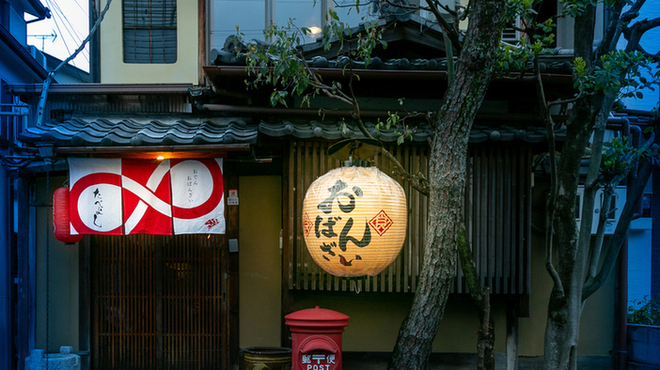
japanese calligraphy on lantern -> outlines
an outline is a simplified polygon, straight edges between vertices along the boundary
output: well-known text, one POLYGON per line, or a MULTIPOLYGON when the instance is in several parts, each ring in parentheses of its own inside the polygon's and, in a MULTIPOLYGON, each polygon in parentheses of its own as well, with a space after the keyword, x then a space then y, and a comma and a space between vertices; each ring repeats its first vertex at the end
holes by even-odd
POLYGON ((375 275, 389 265, 397 256, 405 239, 407 221, 406 200, 404 192, 399 184, 376 168, 368 167, 344 167, 330 171, 311 184, 303 202, 302 228, 307 248, 315 262, 327 272, 337 276, 352 276, 375 275))

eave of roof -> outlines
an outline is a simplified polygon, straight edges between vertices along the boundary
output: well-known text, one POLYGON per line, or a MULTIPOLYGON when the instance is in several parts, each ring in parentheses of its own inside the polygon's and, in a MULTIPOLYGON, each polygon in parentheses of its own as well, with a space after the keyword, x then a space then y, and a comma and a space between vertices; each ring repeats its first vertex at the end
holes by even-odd
POLYGON ((25 65, 29 68, 40 78, 45 79, 47 76, 47 72, 34 58, 27 50, 27 49, 20 44, 2 24, 0 24, 0 42, 4 43, 18 58, 23 61, 25 65))
MULTIPOLYGON (((193 86, 192 84, 118 84, 96 83, 72 84, 58 84, 54 83, 49 86, 48 94, 79 94, 120 95, 118 94, 129 95, 160 94, 176 94, 189 95, 189 88, 193 86)), ((43 86, 42 84, 8 84, 8 91, 13 94, 18 95, 40 94, 43 86)))
MULTIPOLYGON (((169 121, 158 121, 152 120, 140 122, 132 119, 125 119, 112 121, 100 118, 86 121, 75 119, 59 123, 48 123, 38 127, 31 127, 21 134, 21 138, 33 152, 40 146, 52 146, 55 152, 63 155, 88 154, 104 154, 138 152, 175 151, 180 152, 217 150, 222 151, 246 149, 232 144, 256 144, 259 135, 275 138, 309 140, 328 140, 333 141, 351 138, 365 138, 356 127, 338 122, 307 120, 250 123, 242 118, 234 118, 182 119, 173 119, 169 121)), ((502 142, 535 144, 545 142, 546 138, 545 128, 539 127, 530 127, 519 129, 504 125, 496 127, 476 126, 472 128, 468 143, 477 144, 502 142)), ((395 143, 400 135, 394 130, 377 130, 373 123, 367 122, 366 126, 370 133, 377 139, 385 143, 395 143)), ((428 125, 421 124, 410 130, 411 141, 426 145, 427 141, 433 134, 428 125)), ((565 134, 565 130, 557 130, 557 140, 562 141, 565 134)))
MULTIPOLYGON (((359 69, 352 72, 359 75, 361 80, 376 79, 405 80, 443 81, 447 80, 447 72, 444 70, 408 70, 400 69, 394 70, 372 69, 359 69)), ((244 66, 203 66, 204 72, 212 81, 222 77, 244 77, 248 76, 248 72, 244 66)), ((540 73, 544 83, 551 83, 572 84, 573 80, 571 74, 551 73, 540 73)), ((348 74, 340 68, 313 68, 314 71, 323 77, 334 78, 348 78, 348 74)), ((532 77, 529 73, 521 72, 512 72, 500 80, 514 80, 525 78, 525 76, 532 77)))

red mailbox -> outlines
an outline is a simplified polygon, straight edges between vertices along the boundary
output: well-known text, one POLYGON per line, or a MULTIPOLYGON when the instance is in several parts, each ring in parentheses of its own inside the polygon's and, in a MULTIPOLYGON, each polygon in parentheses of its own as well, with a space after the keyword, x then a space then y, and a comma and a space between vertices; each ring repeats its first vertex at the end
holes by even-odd
POLYGON ((341 313, 327 309, 317 307, 313 309, 308 309, 297 311, 285 316, 286 323, 290 328, 292 336, 292 370, 342 370, 342 334, 348 323, 349 317, 341 313))

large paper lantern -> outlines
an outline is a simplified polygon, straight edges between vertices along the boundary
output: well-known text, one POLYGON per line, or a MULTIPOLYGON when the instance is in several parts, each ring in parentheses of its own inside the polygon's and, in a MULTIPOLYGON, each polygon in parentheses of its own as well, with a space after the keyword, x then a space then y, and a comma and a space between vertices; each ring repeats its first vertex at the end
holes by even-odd
POLYGON ((53 218, 54 234, 57 240, 61 241, 68 244, 78 242, 83 239, 83 235, 70 235, 70 207, 69 209, 70 198, 69 187, 62 187, 55 190, 53 197, 53 218))
POLYGON ((303 202, 303 231, 306 245, 314 261, 327 272, 333 275, 343 277, 374 276, 386 268, 398 255, 406 236, 407 212, 405 193, 398 183, 375 167, 361 167, 352 166, 338 168, 330 171, 313 182, 308 189, 303 202))

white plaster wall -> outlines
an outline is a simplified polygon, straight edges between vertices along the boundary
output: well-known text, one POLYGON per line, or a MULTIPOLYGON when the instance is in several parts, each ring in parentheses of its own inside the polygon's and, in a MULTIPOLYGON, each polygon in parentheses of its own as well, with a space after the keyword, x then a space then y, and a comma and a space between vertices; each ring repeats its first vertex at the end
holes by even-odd
POLYGON ((122 1, 117 1, 112 3, 102 23, 101 30, 101 83, 191 83, 196 84, 198 80, 198 2, 194 0, 177 0, 177 62, 170 64, 128 64, 123 62, 122 27, 122 1))

